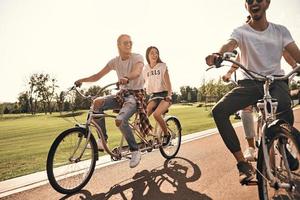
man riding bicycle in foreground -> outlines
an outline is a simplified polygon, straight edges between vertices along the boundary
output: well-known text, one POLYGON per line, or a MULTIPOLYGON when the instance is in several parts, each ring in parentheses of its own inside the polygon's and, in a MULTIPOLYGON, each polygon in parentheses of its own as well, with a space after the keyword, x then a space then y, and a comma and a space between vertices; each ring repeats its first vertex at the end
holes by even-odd
MULTIPOLYGON (((95 112, 102 112, 108 109, 120 109, 118 116, 116 118, 115 123, 126 138, 132 156, 129 164, 131 168, 136 167, 139 163, 141 159, 141 154, 131 129, 128 123, 129 118, 137 111, 139 112, 141 121, 140 126, 142 132, 147 133, 151 128, 145 111, 146 105, 144 102, 144 91, 143 93, 144 80, 142 74, 143 67, 144 65, 142 56, 131 52, 132 46, 132 42, 130 36, 122 33, 117 40, 117 44, 119 52, 119 56, 112 59, 108 62, 104 68, 97 73, 89 77, 80 79, 75 82, 76 85, 80 85, 84 82, 94 82, 100 79, 112 70, 116 70, 120 85, 120 92, 115 95, 109 95, 104 98, 98 98, 93 101, 95 112)), ((104 118, 97 122, 103 132, 106 141, 108 137, 107 137, 104 118)), ((104 149, 100 139, 97 143, 99 150, 104 149)))
MULTIPOLYGON (((284 72, 281 68, 280 62, 284 48, 299 64, 300 62, 300 51, 287 28, 267 21, 266 12, 270 4, 270 0, 246 0, 245 6, 251 18, 249 22, 235 29, 232 33, 228 42, 222 46, 218 53, 214 53, 206 57, 206 63, 210 66, 214 64, 217 58, 225 52, 230 52, 239 47, 241 64, 250 70, 263 75, 283 76, 284 72)), ((237 161, 237 166, 239 173, 240 183, 244 183, 249 181, 254 178, 255 172, 251 164, 246 161, 243 155, 237 135, 229 119, 230 115, 250 105, 255 104, 257 100, 262 98, 263 92, 263 82, 253 80, 242 71, 243 78, 239 82, 239 86, 235 88, 224 96, 213 108, 212 113, 218 129, 225 144, 234 156, 237 161)), ((289 94, 287 81, 274 81, 271 86, 270 91, 272 97, 278 99, 278 109, 277 107, 278 118, 282 119, 293 125, 294 118, 291 106, 291 100, 289 94)))
MULTIPOLYGON (((246 141, 247 139, 248 147, 244 152, 243 154, 246 160, 251 161, 255 161, 256 159, 256 153, 257 155, 256 148, 255 140, 256 134, 254 120, 253 112, 254 108, 253 105, 251 105, 239 111, 239 114, 243 125, 246 141)), ((233 64, 226 74, 222 76, 223 81, 228 83, 231 79, 232 74, 239 68, 237 65, 233 64)), ((288 52, 284 50, 283 53, 283 57, 288 64, 293 67, 293 68, 297 66, 297 64, 295 60, 290 56, 288 52)), ((240 62, 240 58, 238 54, 236 59, 239 63, 240 62)), ((250 16, 249 21, 251 18, 250 16)))

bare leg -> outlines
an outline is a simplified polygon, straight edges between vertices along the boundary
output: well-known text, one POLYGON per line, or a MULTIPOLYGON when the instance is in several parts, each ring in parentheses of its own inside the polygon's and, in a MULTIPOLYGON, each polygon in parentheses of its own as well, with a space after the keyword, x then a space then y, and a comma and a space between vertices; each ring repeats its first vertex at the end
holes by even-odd
POLYGON ((147 106, 147 114, 148 118, 153 112, 153 108, 156 106, 156 102, 154 101, 150 101, 147 106))
POLYGON ((170 103, 166 101, 162 100, 159 105, 156 109, 153 114, 153 116, 155 119, 159 124, 162 129, 162 131, 166 134, 164 135, 168 134, 167 127, 165 122, 162 116, 163 113, 167 111, 167 110, 170 106, 170 103))

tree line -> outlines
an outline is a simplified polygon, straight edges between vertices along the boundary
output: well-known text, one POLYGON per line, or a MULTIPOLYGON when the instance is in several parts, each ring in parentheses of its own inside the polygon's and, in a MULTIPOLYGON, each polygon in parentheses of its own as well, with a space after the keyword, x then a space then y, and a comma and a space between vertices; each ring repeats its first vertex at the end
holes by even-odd
MULTIPOLYGON (((65 91, 59 91, 59 87, 57 84, 57 79, 45 73, 37 73, 31 75, 28 82, 26 84, 26 91, 24 91, 19 94, 17 102, 11 103, 4 103, 0 104, 0 114, 19 113, 31 113, 32 115, 39 113, 52 114, 52 112, 59 112, 83 109, 89 109, 90 105, 90 101, 82 98, 79 94, 68 95, 65 91)), ((179 92, 174 92, 172 96, 173 104, 180 103, 186 103, 203 102, 209 97, 213 97, 216 101, 223 97, 227 92, 234 88, 234 84, 225 84, 220 78, 216 81, 212 80, 205 82, 200 87, 181 86, 179 92)), ((85 91, 81 91, 86 95, 96 95, 101 88, 98 86, 92 86, 85 91)), ((111 91, 104 91, 105 95, 110 94, 111 91)), ((295 83, 290 86, 296 88, 295 83)))

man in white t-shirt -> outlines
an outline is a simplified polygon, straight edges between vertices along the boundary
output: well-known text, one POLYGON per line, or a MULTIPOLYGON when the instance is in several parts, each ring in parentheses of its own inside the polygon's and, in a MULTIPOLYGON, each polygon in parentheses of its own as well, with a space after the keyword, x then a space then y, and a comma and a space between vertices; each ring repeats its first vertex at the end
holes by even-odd
MULTIPOLYGON (((210 55, 206 57, 206 62, 209 66, 213 65, 217 57, 225 52, 230 52, 239 47, 240 51, 240 59, 242 64, 250 70, 265 75, 285 75, 280 65, 283 49, 284 49, 300 64, 300 52, 291 35, 287 28, 283 26, 268 22, 266 16, 266 11, 270 5, 270 0, 246 0, 245 6, 251 18, 249 22, 234 30, 228 42, 222 46, 219 52, 210 55)), ((237 161, 237 167, 239 171, 240 181, 242 184, 251 180, 254 176, 255 172, 251 164, 246 161, 241 150, 240 144, 236 134, 229 120, 229 116, 239 110, 253 104, 262 97, 263 91, 263 83, 253 80, 245 74, 243 74, 243 80, 239 81, 241 86, 235 88, 222 98, 212 110, 213 116, 219 131, 227 147, 234 156, 237 161)), ((270 88, 271 96, 278 100, 278 107, 277 112, 282 113, 277 116, 293 125, 293 113, 290 107, 290 100, 287 83, 283 81, 275 81, 270 88)))
MULTIPOLYGON (((143 89, 144 81, 142 74, 143 67, 144 65, 142 56, 131 52, 132 45, 131 37, 125 34, 118 36, 117 44, 119 52, 119 56, 112 59, 106 64, 106 66, 97 73, 91 76, 77 80, 74 84, 79 85, 84 82, 94 82, 100 79, 112 70, 116 71, 119 80, 120 86, 120 91, 126 91, 126 93, 122 93, 122 106, 116 95, 110 95, 103 98, 98 98, 93 101, 95 111, 98 112, 98 111, 102 112, 109 109, 120 109, 119 113, 115 120, 116 124, 119 128, 125 137, 129 146, 132 156, 129 164, 131 168, 136 167, 139 163, 141 158, 141 154, 138 147, 131 129, 128 123, 129 118, 137 111, 137 101, 134 92, 139 91, 143 89)), ((104 118, 98 122, 104 135, 106 141, 107 137, 104 118)), ((103 146, 100 140, 97 140, 98 150, 103 150, 103 146)))

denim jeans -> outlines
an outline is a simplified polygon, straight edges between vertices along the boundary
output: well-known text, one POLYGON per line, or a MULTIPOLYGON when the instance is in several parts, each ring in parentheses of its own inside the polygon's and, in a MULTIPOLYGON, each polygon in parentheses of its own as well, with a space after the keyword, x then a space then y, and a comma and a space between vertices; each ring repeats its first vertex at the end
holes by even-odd
MULTIPOLYGON (((115 109, 120 109, 119 113, 116 118, 116 120, 118 120, 122 121, 119 127, 120 130, 125 137, 129 146, 130 151, 134 151, 138 150, 138 145, 135 140, 135 138, 130 127, 128 123, 129 118, 137 111, 135 98, 132 94, 126 97, 124 97, 125 102, 121 108, 118 103, 114 97, 116 96, 114 95, 110 95, 105 97, 104 98, 104 102, 100 108, 99 107, 99 112, 102 112, 106 110, 115 109)), ((103 134, 106 140, 108 139, 105 123, 105 118, 95 120, 99 125, 101 128, 103 132, 103 134)))

